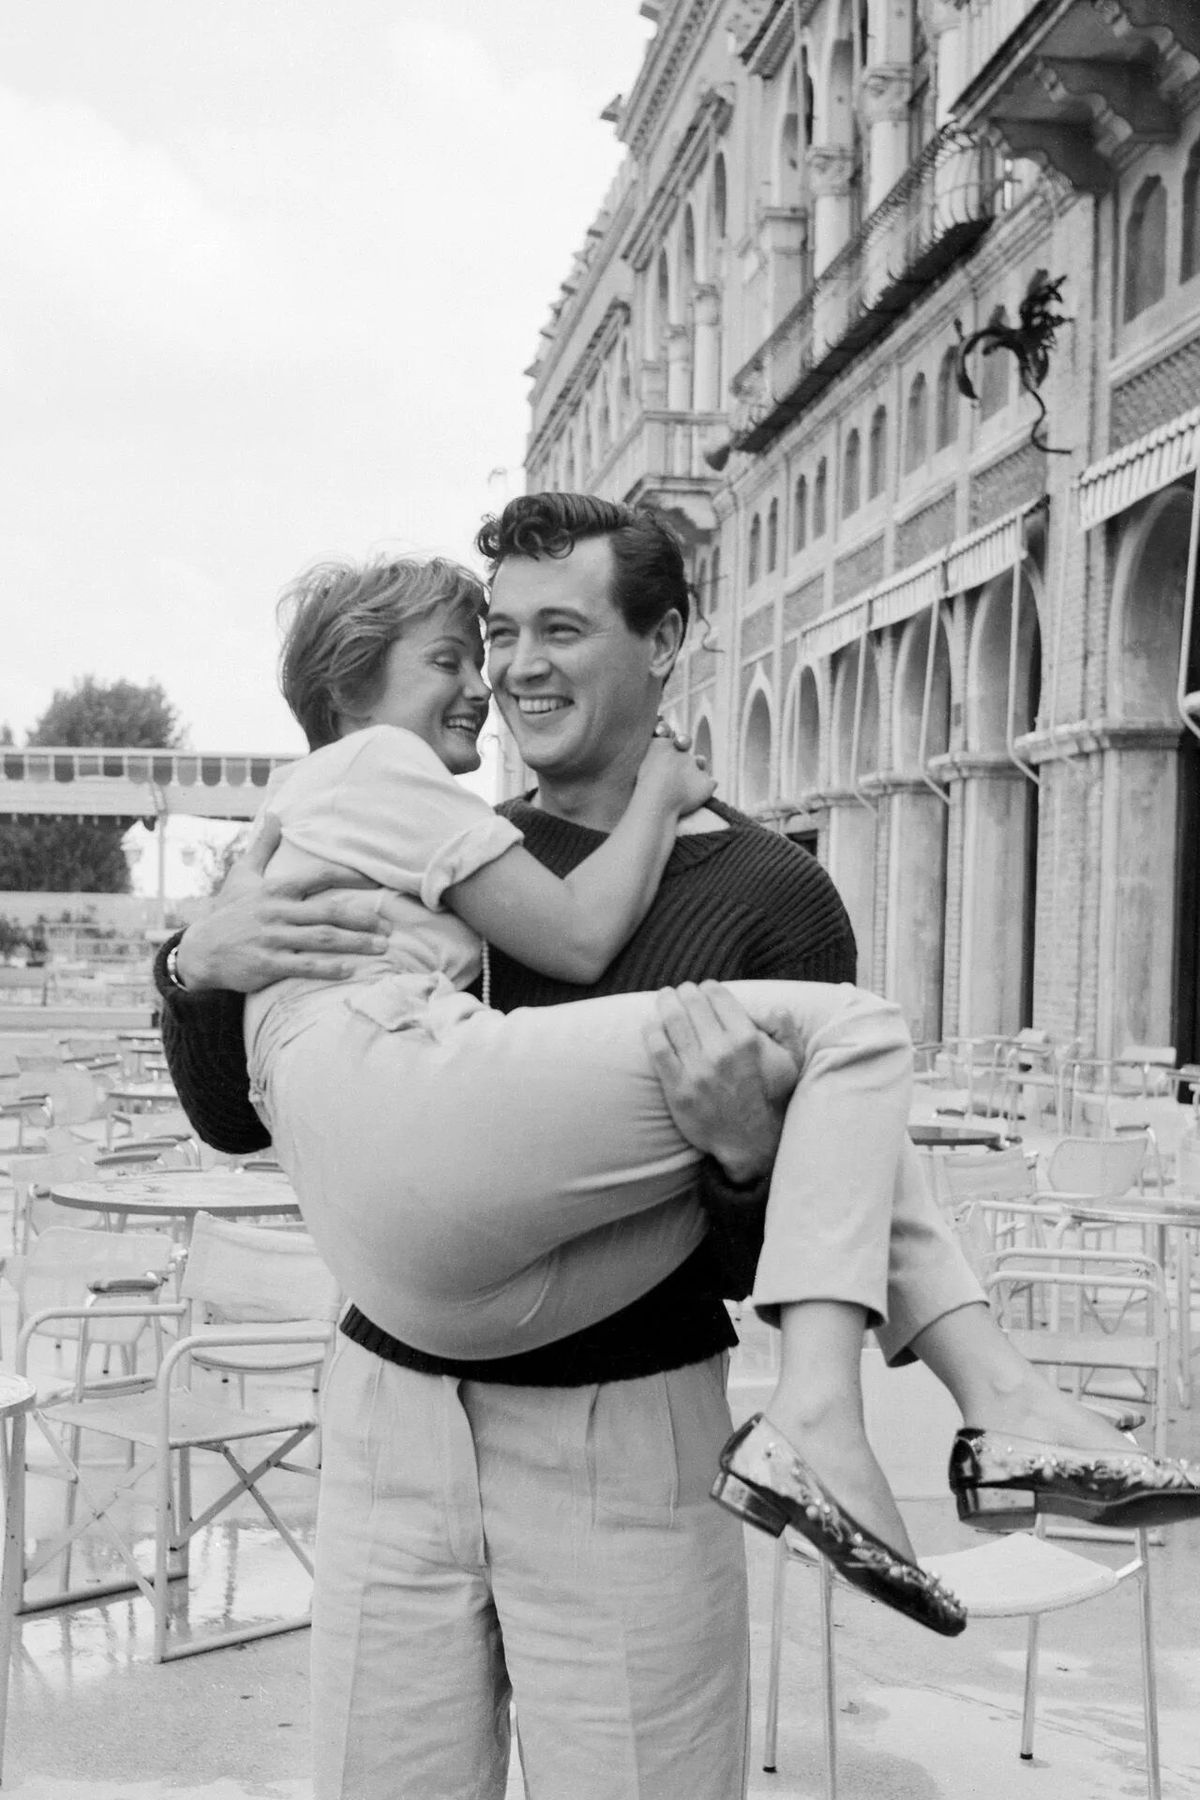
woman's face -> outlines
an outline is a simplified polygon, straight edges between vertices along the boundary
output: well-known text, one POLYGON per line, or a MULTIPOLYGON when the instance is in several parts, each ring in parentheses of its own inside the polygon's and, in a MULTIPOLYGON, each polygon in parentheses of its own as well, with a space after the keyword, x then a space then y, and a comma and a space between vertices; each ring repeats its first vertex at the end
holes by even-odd
POLYGON ((486 718, 490 693, 482 675, 483 650, 480 632, 475 620, 447 607, 416 621, 391 646, 385 662, 382 686, 369 708, 341 715, 342 735, 379 723, 406 728, 425 740, 452 774, 468 773, 480 767, 477 740, 486 718))

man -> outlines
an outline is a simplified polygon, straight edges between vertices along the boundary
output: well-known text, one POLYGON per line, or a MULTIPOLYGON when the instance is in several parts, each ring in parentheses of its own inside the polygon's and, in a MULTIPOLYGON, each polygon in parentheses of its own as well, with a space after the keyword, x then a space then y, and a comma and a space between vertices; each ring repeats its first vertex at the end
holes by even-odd
MULTIPOLYGON (((662 1000, 652 1054, 681 1128, 710 1157, 699 1179, 713 1229, 700 1251, 648 1296, 596 1326, 537 1353, 467 1366, 427 1357, 385 1335, 351 1304, 327 1389, 313 1658, 318 1800, 497 1800, 504 1793, 509 1692, 515 1693, 526 1791, 539 1800, 733 1800, 745 1790, 748 1622, 741 1531, 707 1497, 719 1450, 731 1427, 723 1383, 733 1335, 721 1294, 740 1298, 751 1279, 779 1122, 762 1092, 750 1023, 723 989, 689 987, 662 1000)), ((522 496, 482 529, 478 545, 494 566, 488 660, 497 703, 539 785, 534 798, 506 804, 532 853, 562 875, 592 850, 623 812, 687 623, 688 597, 679 545, 654 515, 580 495, 522 496)), ((831 882, 806 854, 715 801, 681 833, 651 912, 591 993, 653 988, 724 978, 854 979, 853 933, 831 882)), ((226 1151, 258 1148, 266 1137, 247 1100, 240 995, 286 974, 344 975, 351 955, 378 949, 351 894, 308 900, 262 885, 268 835, 212 915, 163 949, 164 1041, 183 1101, 204 1137, 226 1151)), ((897 1296, 896 1346, 979 1294, 952 1249, 918 1295, 897 1296)), ((502 1009, 581 997, 582 992, 493 955, 491 1001, 502 1009)), ((935 1218, 910 1221, 914 1241, 945 1236, 935 1218)))

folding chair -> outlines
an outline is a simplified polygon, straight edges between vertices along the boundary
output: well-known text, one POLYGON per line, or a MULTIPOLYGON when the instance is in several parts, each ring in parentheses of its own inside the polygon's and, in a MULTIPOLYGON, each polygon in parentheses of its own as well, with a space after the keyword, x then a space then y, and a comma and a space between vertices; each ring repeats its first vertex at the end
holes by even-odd
MULTIPOLYGON (((920 1557, 921 1566, 936 1574, 964 1602, 972 1623, 989 1618, 1022 1617, 1028 1619, 1020 1758, 1032 1760, 1037 1690, 1038 1643, 1042 1615, 1098 1598, 1131 1581, 1137 1590, 1148 1800, 1161 1800, 1157 1708, 1146 1532, 1138 1531, 1134 1557, 1116 1570, 1080 1552, 1047 1542, 1040 1532, 996 1536, 965 1549, 920 1557)), ((945 1455, 960 1422, 952 1398, 920 1363, 889 1371, 873 1347, 863 1354, 864 1413, 872 1445, 899 1502, 948 1498, 945 1455)), ((833 1621, 834 1591, 857 1593, 837 1580, 827 1560, 815 1557, 804 1540, 786 1531, 776 1548, 763 1768, 776 1771, 784 1608, 789 1563, 818 1561, 822 1662, 826 1800, 837 1800, 837 1702, 833 1621)))
MULTIPOLYGON (((276 1469, 315 1476, 315 1469, 292 1460, 295 1452, 318 1428, 313 1393, 287 1390, 273 1407, 246 1408, 207 1398, 190 1387, 193 1353, 210 1360, 222 1350, 306 1348, 310 1354, 323 1352, 330 1343, 339 1299, 331 1276, 315 1274, 316 1250, 301 1234, 268 1232, 198 1215, 177 1303, 133 1305, 105 1298, 103 1317, 178 1319, 183 1335, 169 1347, 150 1380, 39 1405, 33 1418, 69 1480, 77 1483, 81 1506, 67 1530, 23 1570, 22 1611, 37 1612, 139 1589, 154 1606, 154 1660, 171 1660, 219 1647, 307 1626, 309 1611, 268 1621, 258 1621, 169 1643, 169 1583, 188 1578, 191 1540, 244 1495, 253 1501, 309 1575, 313 1567, 305 1548, 263 1489, 263 1481, 276 1469), (123 1562, 128 1578, 29 1597, 28 1582, 92 1524, 100 1526, 123 1562), (69 1433, 98 1432, 132 1446, 136 1461, 115 1484, 101 1490, 70 1449, 69 1433), (144 1572, 129 1536, 113 1514, 139 1482, 154 1476, 154 1552, 152 1572, 144 1572), (222 1458, 233 1472, 234 1482, 200 1511, 193 1511, 191 1457, 198 1449, 222 1458), (206 1325, 199 1316, 206 1307, 220 1310, 225 1322, 206 1325), (311 1316, 296 1321, 298 1299, 311 1316), (238 1315, 253 1323, 232 1323, 238 1315)), ((18 1344, 18 1368, 23 1369, 31 1334, 55 1315, 44 1312, 26 1322, 18 1344)), ((93 1308, 56 1309, 57 1316, 83 1317, 93 1308)))

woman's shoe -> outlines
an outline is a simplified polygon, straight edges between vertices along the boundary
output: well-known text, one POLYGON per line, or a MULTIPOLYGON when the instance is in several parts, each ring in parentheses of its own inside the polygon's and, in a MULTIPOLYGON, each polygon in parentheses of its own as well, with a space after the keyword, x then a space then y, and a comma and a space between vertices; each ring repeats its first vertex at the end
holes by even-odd
POLYGON ((844 1580, 929 1628, 949 1637, 959 1634, 966 1625, 966 1609, 938 1580, 895 1551, 846 1513, 789 1443, 760 1415, 755 1415, 728 1440, 719 1458, 721 1471, 712 1485, 712 1497, 743 1520, 777 1537, 789 1525, 827 1557, 844 1580))
POLYGON ((1155 1458, 1139 1451, 1084 1451, 965 1426, 958 1432, 952 1446, 949 1477, 961 1520, 981 1530, 1004 1532, 1032 1527, 1039 1515, 1060 1515, 1116 1529, 1165 1525, 1200 1516, 1200 1466, 1182 1461, 1155 1458))

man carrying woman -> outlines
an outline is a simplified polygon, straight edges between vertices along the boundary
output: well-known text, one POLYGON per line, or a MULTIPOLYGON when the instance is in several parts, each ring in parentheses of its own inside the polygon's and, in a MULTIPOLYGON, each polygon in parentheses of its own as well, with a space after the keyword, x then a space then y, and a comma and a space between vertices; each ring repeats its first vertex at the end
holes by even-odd
MULTIPOLYGON (((721 1381, 728 1332, 709 1242, 763 1217, 753 1180, 774 1155, 780 1114, 760 1038, 725 989, 688 989, 663 1001, 650 1037, 653 1065, 686 1136, 751 1188, 738 1197, 707 1166, 699 1186, 720 1224, 647 1293, 557 1340, 511 1355, 460 1356, 406 1341, 353 1305, 330 1383, 318 1547, 314 1711, 319 1796, 502 1794, 509 1690, 515 1688, 528 1790, 532 1796, 735 1796, 744 1785, 745 1599, 738 1534, 705 1497, 728 1426, 721 1381), (714 1069, 732 1074, 733 1114, 722 1097, 714 1069)), ((506 807, 537 860, 566 875, 618 829, 634 789, 687 612, 679 548, 654 519, 581 496, 535 496, 514 502, 482 537, 495 566, 489 622, 492 684, 524 758, 540 779, 537 802, 506 807)), ((609 994, 703 979, 844 979, 853 972, 850 932, 829 883, 801 852, 712 803, 677 838, 643 923, 588 992, 609 994)), ((338 934, 372 922, 347 896, 306 903, 259 886, 252 867, 226 905, 177 944, 163 1025, 176 1081, 202 1133, 228 1149, 253 1149, 265 1134, 246 1104, 239 999, 212 986, 250 990, 282 975, 334 972, 307 960, 313 932, 335 958, 364 940, 338 934)), ((890 1356, 918 1352, 951 1386, 971 1425, 1081 1451, 1093 1463, 1125 1449, 1112 1433, 1041 1383, 996 1332, 954 1245, 918 1184, 894 1217, 881 1332, 890 1356)), ((884 1504, 853 1459, 838 1467, 865 1310, 847 1320, 846 1355, 810 1361, 804 1445, 831 1493, 869 1514, 884 1504)), ((502 1008, 579 998, 578 988, 494 956, 491 1001, 502 1008)), ((770 1489, 786 1445, 760 1439, 728 1453, 729 1473, 752 1503, 770 1489)), ((483 687, 468 669, 430 728, 463 737, 483 687)), ((902 1553, 891 1524, 875 1534, 902 1553)))

